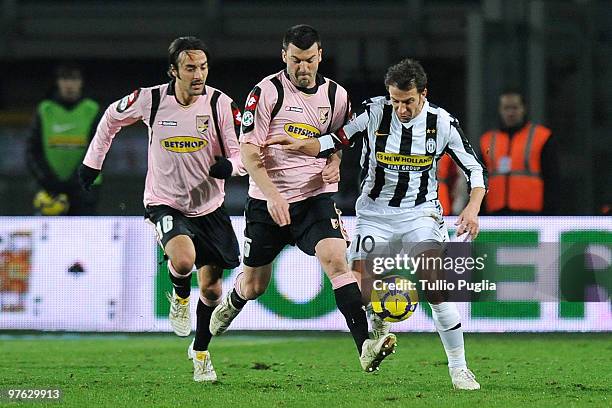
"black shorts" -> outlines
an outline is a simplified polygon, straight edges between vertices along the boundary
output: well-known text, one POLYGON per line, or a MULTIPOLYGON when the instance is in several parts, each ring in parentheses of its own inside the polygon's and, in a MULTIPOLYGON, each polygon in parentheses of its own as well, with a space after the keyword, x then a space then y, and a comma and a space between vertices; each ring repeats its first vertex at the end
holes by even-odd
POLYGON ((340 217, 341 213, 336 207, 330 193, 324 193, 290 204, 289 210, 292 224, 281 227, 273 221, 267 209, 267 201, 248 197, 245 210, 246 226, 244 234, 245 238, 243 261, 244 265, 252 267, 267 265, 273 261, 287 244, 295 245, 308 255, 315 256, 315 247, 320 240, 327 238, 338 238, 348 240, 340 217))
POLYGON ((176 209, 163 205, 158 206, 148 206, 145 210, 145 218, 149 219, 155 226, 158 238, 164 248, 170 239, 179 235, 186 235, 190 237, 194 244, 196 252, 195 264, 197 268, 207 265, 216 265, 226 269, 231 269, 239 266, 239 249, 237 239, 229 217, 223 205, 211 213, 196 217, 188 217, 176 209))

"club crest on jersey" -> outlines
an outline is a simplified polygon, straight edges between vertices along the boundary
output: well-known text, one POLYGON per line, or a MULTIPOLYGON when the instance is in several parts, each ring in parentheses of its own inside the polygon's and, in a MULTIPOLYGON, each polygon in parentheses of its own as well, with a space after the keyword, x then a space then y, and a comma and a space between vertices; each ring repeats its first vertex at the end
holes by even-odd
POLYGON ((140 92, 140 89, 136 89, 138 90, 134 90, 131 94, 127 95, 120 100, 116 108, 117 112, 122 113, 134 104, 138 97, 140 92))
POLYGON ((436 150, 436 142, 434 139, 428 138, 426 142, 426 152, 430 154, 435 152, 436 150))
POLYGON ((292 137, 296 139, 305 139, 314 137, 318 137, 320 135, 320 131, 315 127, 311 125, 303 123, 289 123, 284 125, 284 129, 287 134, 292 137))
POLYGON ((377 164, 382 167, 391 170, 402 172, 417 171, 421 172, 430 170, 432 166, 434 158, 433 156, 415 155, 406 155, 395 153, 377 152, 376 155, 377 164))
POLYGON ((330 107, 319 107, 318 109, 319 117, 319 121, 321 124, 325 124, 327 121, 329 117, 330 109, 330 107))
POLYGON ((196 118, 196 128, 198 133, 203 136, 206 136, 208 132, 209 124, 209 115, 197 115, 196 118))
POLYGON ((165 149, 172 152, 179 153, 190 153, 198 151, 207 146, 208 142, 204 139, 199 138, 190 136, 175 136, 161 140, 161 146, 165 149))

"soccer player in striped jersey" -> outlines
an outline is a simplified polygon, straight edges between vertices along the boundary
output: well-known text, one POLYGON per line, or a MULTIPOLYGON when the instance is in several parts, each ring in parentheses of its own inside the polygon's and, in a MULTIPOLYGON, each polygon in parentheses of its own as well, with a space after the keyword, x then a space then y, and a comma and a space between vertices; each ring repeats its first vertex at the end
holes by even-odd
MULTIPOLYGON (((300 140, 278 135, 269 139, 265 145, 281 145, 287 150, 318 157, 325 157, 341 148, 349 147, 365 130, 362 159, 362 167, 367 173, 363 181, 361 194, 356 204, 357 221, 356 237, 352 242, 349 258, 352 262, 352 269, 359 275, 365 272, 365 254, 359 243, 365 237, 371 237, 376 242, 448 242, 449 238, 437 197, 436 163, 444 153, 448 153, 464 172, 471 192, 469 202, 458 217, 457 235, 475 239, 479 231, 478 214, 487 186, 487 172, 463 133, 457 120, 446 111, 427 101, 427 77, 420 63, 411 59, 405 59, 388 69, 385 78, 388 95, 370 99, 364 102, 364 110, 338 131, 318 138, 300 140)), ((460 317, 455 303, 440 301, 436 293, 426 292, 432 311, 433 318, 447 355, 452 383, 455 388, 470 390, 481 388, 472 372, 467 368, 460 317)), ((378 334, 388 333, 388 326, 372 315, 378 334)))
POLYGON ((169 277, 173 285, 173 293, 168 296, 170 303, 169 321, 174 331, 179 336, 189 336, 192 328, 190 313, 191 276, 194 264, 198 270, 199 293, 196 311, 196 335, 188 350, 188 357, 193 360, 195 382, 217 380, 208 348, 212 336, 209 330, 210 317, 222 294, 221 277, 224 269, 231 269, 239 266, 239 247, 231 222, 224 208, 224 181, 232 175, 243 175, 247 173, 241 162, 237 134, 240 124, 240 110, 226 94, 206 84, 209 52, 202 41, 194 37, 179 37, 171 43, 168 50, 170 83, 139 89, 109 106, 100 122, 80 170, 81 183, 85 189, 89 188, 101 170, 103 162, 114 138, 122 127, 141 121, 148 127, 148 169, 145 183, 144 200, 146 218, 155 226, 159 241, 168 259, 169 277))
POLYGON ((246 224, 242 274, 237 277, 235 287, 215 310, 209 327, 214 335, 223 333, 249 300, 255 299, 265 292, 270 280, 273 261, 287 244, 296 245, 306 254, 316 256, 333 287, 337 306, 345 318, 358 350, 362 367, 367 373, 376 370, 382 360, 394 350, 396 339, 392 333, 385 333, 377 339, 369 339, 366 314, 363 309, 357 280, 350 270, 345 256, 346 240, 340 215, 330 195, 337 190, 339 158, 315 158, 296 152, 286 151, 277 146, 264 147, 267 140, 277 135, 285 135, 296 140, 315 140, 319 135, 333 131, 345 124, 350 108, 346 90, 333 81, 318 74, 318 66, 322 56, 321 44, 317 31, 306 25, 297 25, 286 32, 281 53, 286 69, 265 78, 257 84, 247 99, 240 138, 242 158, 250 177, 249 197, 245 209, 246 224))

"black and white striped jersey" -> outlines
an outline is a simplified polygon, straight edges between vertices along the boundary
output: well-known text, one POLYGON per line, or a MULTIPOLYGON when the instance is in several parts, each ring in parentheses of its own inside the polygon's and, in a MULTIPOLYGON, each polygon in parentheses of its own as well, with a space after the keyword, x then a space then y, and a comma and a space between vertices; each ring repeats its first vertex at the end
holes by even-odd
MULTIPOLYGON (((487 187, 487 172, 463 133, 457 120, 446 111, 426 101, 421 112, 409 122, 403 124, 394 112, 389 97, 376 97, 363 102, 364 111, 360 114, 355 116, 339 131, 340 137, 351 144, 360 136, 364 137, 361 163, 365 178, 363 178, 361 196, 367 196, 378 203, 392 207, 409 208, 437 198, 437 162, 444 153, 448 153, 461 168, 468 181, 468 187, 487 187)), ((321 150, 328 149, 329 141, 319 139, 321 143, 321 150)))

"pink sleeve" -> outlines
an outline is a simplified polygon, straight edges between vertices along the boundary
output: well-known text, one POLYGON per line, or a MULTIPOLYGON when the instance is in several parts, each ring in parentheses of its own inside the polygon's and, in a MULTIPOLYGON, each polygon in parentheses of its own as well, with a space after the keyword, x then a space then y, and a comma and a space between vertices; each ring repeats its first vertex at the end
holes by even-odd
POLYGON ((150 106, 150 91, 147 96, 140 88, 121 99, 113 103, 107 108, 98 125, 83 162, 86 166, 100 170, 111 145, 115 135, 120 131, 122 127, 131 125, 137 121, 143 119, 144 106, 147 101, 150 106))
POLYGON ((247 98, 244 111, 242 117, 242 121, 240 143, 250 143, 261 147, 268 137, 268 133, 271 119, 271 108, 276 100, 275 94, 277 89, 272 86, 265 87, 263 82, 259 86, 255 86, 247 98))
POLYGON ((220 100, 221 105, 220 108, 220 128, 224 145, 225 144, 227 157, 232 164, 233 167, 232 176, 241 176, 246 174, 247 172, 241 160, 238 139, 241 123, 241 113, 239 108, 232 100, 232 99, 226 96, 226 97, 220 100))

